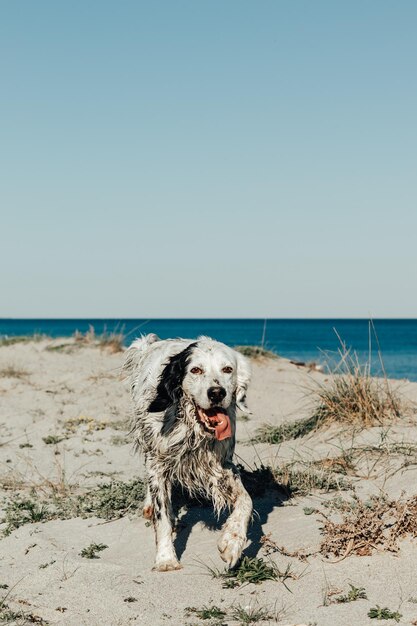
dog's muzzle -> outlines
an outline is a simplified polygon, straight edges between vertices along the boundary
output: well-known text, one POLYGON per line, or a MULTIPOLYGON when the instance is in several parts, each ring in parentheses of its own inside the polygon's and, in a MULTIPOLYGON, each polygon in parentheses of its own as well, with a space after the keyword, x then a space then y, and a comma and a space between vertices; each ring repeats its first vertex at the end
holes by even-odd
POLYGON ((207 409, 203 409, 197 406, 197 414, 200 421, 206 429, 213 434, 217 440, 221 441, 232 436, 231 422, 229 416, 225 411, 225 410, 219 407, 215 407, 207 409))
POLYGON ((223 387, 219 386, 213 386, 208 389, 207 392, 208 399, 210 400, 211 404, 216 406, 221 404, 221 403, 224 399, 226 396, 226 391, 223 387))

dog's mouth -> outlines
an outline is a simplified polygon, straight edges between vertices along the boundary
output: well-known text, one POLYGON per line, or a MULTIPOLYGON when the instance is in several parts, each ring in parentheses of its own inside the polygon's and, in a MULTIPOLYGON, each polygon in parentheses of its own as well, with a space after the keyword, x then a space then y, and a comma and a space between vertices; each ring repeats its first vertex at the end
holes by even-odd
POLYGON ((232 432, 230 418, 223 408, 219 407, 213 407, 208 409, 204 409, 197 406, 197 413, 199 421, 202 423, 205 429, 213 434, 217 440, 221 441, 232 436, 232 432))

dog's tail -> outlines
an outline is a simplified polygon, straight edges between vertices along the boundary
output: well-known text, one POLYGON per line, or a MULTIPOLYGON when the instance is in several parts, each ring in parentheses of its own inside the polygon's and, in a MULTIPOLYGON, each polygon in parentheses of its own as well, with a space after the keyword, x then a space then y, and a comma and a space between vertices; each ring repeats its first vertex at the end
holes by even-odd
POLYGON ((123 367, 123 372, 128 376, 132 375, 138 364, 138 362, 145 353, 150 345, 161 340, 155 333, 149 333, 151 334, 143 335, 134 341, 127 350, 125 354, 125 359, 123 367))

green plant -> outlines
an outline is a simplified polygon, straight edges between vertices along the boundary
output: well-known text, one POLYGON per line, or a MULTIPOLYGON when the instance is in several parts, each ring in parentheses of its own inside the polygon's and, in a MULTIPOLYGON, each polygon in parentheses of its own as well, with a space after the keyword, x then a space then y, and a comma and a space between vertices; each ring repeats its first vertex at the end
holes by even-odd
POLYGON ((3 531, 3 535, 9 535, 14 530, 25 524, 48 520, 49 515, 47 507, 34 501, 29 498, 25 498, 17 497, 8 503, 5 509, 5 515, 2 521, 6 526, 3 531))
POLYGON ((258 428, 255 437, 250 441, 253 443, 261 443, 278 444, 284 441, 300 438, 305 436, 313 431, 317 428, 319 419, 316 415, 308 418, 289 422, 276 426, 265 424, 258 428))
POLYGON ((65 439, 65 437, 54 435, 49 435, 47 436, 42 438, 45 444, 49 445, 51 444, 55 445, 59 443, 65 439))
POLYGON ((280 571, 276 563, 272 561, 268 563, 261 558, 256 558, 244 557, 235 569, 226 569, 222 571, 205 565, 209 571, 213 578, 219 578, 224 580, 223 587, 232 588, 247 583, 259 584, 267 580, 280 581, 286 586, 286 580, 297 578, 291 570, 291 566, 289 564, 284 572, 280 571))
POLYGON ((47 338, 47 335, 41 334, 35 334, 34 335, 22 336, 6 336, 0 337, 0 346, 7 346, 14 345, 18 343, 38 342, 47 338))
POLYGON ((226 616, 226 612, 216 606, 209 607, 203 606, 200 610, 195 607, 186 607, 185 610, 186 615, 189 616, 193 614, 198 618, 202 620, 221 619, 226 616))
POLYGON ((111 441, 110 439, 112 445, 119 446, 127 444, 128 442, 126 438, 126 436, 120 435, 115 435, 111 437, 111 441))
POLYGON ((5 524, 3 535, 8 535, 14 530, 25 524, 56 519, 68 519, 79 516, 84 517, 97 516, 108 520, 122 517, 128 513, 135 513, 141 509, 145 494, 145 485, 139 478, 127 482, 117 481, 101 485, 82 494, 72 495, 67 492, 61 492, 54 491, 40 500, 37 495, 27 496, 18 495, 7 501, 4 507, 4 515, 0 522, 5 524))
POLYGON ((41 626, 46 626, 50 623, 39 616, 32 613, 25 612, 21 610, 17 611, 12 610, 5 604, 0 604, 0 624, 11 624, 15 626, 25 626, 29 624, 37 624, 41 626))
POLYGON ((246 345, 238 345, 233 348, 242 354, 247 357, 255 359, 266 358, 273 359, 277 359, 280 357, 274 352, 266 349, 260 346, 246 345))
POLYGON ((402 616, 398 611, 394 612, 387 608, 386 607, 382 608, 378 605, 374 608, 370 609, 367 615, 372 619, 384 620, 393 619, 397 622, 399 622, 402 616))
POLYGON ((358 588, 349 583, 350 589, 347 594, 335 597, 334 601, 337 603, 346 603, 354 601, 361 599, 367 599, 365 588, 358 588))
POLYGON ((80 553, 80 556, 84 558, 93 559, 100 558, 96 555, 100 552, 108 548, 108 546, 104 544, 100 543, 99 544, 95 543, 91 543, 88 547, 82 549, 80 553))
POLYGON ((91 514, 106 519, 113 519, 122 517, 129 512, 135 512, 141 509, 145 494, 145 487, 143 481, 139 479, 134 479, 128 482, 116 481, 101 485, 78 498, 78 505, 84 514, 91 514))
POLYGON ((261 621, 280 621, 280 614, 273 612, 269 609, 261 607, 257 605, 243 607, 242 605, 238 605, 231 608, 230 615, 231 619, 238 621, 240 626, 246 626, 250 624, 255 624, 261 621))
POLYGON ((52 565, 57 561, 53 560, 49 561, 51 562, 47 562, 39 565, 39 569, 45 569, 51 565, 52 565))

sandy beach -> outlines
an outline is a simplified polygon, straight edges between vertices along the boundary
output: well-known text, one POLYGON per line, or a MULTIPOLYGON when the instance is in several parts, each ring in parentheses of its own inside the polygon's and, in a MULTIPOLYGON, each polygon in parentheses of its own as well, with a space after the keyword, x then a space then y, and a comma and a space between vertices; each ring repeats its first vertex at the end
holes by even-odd
POLYGON ((253 359, 253 377, 247 400, 253 414, 240 416, 237 428, 237 460, 245 469, 245 478, 256 507, 245 556, 264 560, 276 577, 256 584, 217 575, 225 571, 216 547, 221 521, 216 520, 209 506, 180 500, 176 545, 183 570, 163 573, 152 572, 155 546, 152 527, 141 515, 140 499, 143 470, 141 457, 134 452, 127 425, 131 409, 129 391, 121 376, 123 353, 69 339, 45 339, 0 346, 0 436, 1 486, 0 593, 3 623, 29 624, 174 626, 260 624, 335 626, 371 626, 375 624, 417 624, 416 542, 412 516, 404 532, 389 535, 399 519, 393 508, 386 515, 381 540, 372 538, 361 540, 350 535, 331 551, 331 540, 339 537, 337 524, 356 511, 374 512, 386 502, 404 502, 417 494, 417 427, 412 406, 417 399, 417 383, 397 381, 392 384, 408 407, 407 414, 364 429, 334 423, 282 443, 252 442, 262 424, 277 426, 312 416, 318 385, 329 385, 329 375, 277 358, 253 359), (202 609, 217 608, 207 620, 202 609), (259 620, 249 620, 258 610, 259 620))

